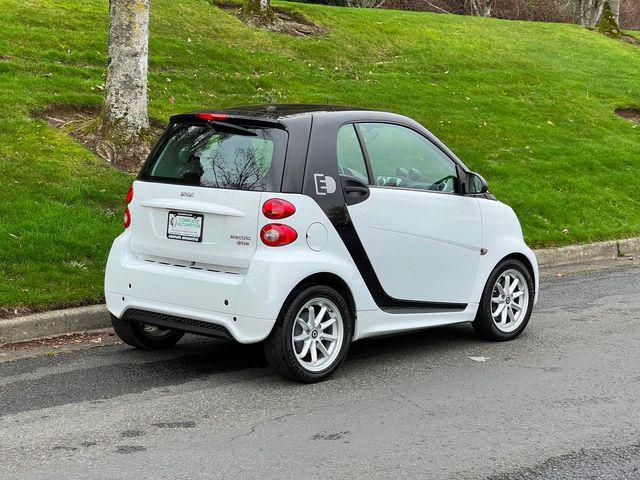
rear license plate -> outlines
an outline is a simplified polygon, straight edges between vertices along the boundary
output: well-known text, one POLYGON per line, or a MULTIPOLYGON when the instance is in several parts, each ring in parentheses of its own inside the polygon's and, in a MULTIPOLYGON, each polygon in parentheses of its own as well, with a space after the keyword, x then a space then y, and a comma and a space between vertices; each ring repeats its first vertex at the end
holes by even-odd
POLYGON ((172 239, 194 242, 202 242, 203 216, 202 214, 170 211, 168 214, 167 233, 167 238, 172 239))

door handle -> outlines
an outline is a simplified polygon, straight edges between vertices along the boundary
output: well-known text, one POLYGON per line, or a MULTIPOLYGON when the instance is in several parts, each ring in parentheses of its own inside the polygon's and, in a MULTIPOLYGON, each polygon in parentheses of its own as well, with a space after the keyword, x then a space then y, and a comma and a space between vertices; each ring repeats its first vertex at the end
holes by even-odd
POLYGON ((370 189, 365 183, 358 179, 344 175, 340 176, 344 194, 347 205, 353 205, 361 202, 367 199, 370 194, 370 189))
POLYGON ((366 195, 369 193, 369 189, 367 187, 358 185, 347 185, 345 188, 345 192, 348 194, 356 193, 362 195, 366 195))

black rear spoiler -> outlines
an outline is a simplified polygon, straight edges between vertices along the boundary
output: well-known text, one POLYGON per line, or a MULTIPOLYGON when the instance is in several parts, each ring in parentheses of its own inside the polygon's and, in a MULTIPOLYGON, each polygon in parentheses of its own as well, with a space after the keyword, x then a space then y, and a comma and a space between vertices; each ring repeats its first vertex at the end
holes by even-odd
MULTIPOLYGON (((215 127, 216 125, 221 128, 228 128, 246 126, 251 126, 277 128, 286 130, 285 125, 275 119, 255 117, 231 115, 223 112, 196 112, 192 113, 180 114, 171 116, 169 120, 170 125, 179 124, 210 124, 215 127)), ((248 131, 246 128, 242 130, 248 131)))

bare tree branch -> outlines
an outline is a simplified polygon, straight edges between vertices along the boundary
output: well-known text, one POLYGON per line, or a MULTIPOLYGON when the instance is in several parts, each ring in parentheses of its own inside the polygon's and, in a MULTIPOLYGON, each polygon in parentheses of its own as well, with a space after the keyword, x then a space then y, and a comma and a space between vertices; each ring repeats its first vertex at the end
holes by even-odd
POLYGON ((451 12, 430 2, 429 0, 421 0, 424 2, 428 5, 435 9, 444 13, 451 13, 451 12))

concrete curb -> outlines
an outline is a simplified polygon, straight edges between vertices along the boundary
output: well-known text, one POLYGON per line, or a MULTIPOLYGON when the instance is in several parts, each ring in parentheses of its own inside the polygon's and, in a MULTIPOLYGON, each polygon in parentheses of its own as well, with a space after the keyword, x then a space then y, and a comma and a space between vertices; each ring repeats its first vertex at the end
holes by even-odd
MULTIPOLYGON (((10 343, 27 341, 85 331, 106 328, 111 326, 109 314, 105 305, 93 305, 91 306, 45 312, 7 320, 0 320, 0 345, 10 343)), ((560 248, 540 249, 535 251, 540 267, 550 267, 602 260, 613 259, 624 256, 640 256, 640 237, 615 241, 610 241, 579 245, 573 245, 560 248)))
POLYGON ((640 237, 637 237, 618 241, 618 256, 640 256, 640 237))
POLYGON ((539 266, 543 267, 567 265, 592 261, 605 260, 609 260, 625 256, 636 256, 640 255, 640 237, 628 239, 600 242, 588 244, 574 245, 558 248, 540 249, 535 251, 538 260, 539 266))
POLYGON ((106 305, 93 305, 84 307, 51 311, 5 320, 0 320, 0 345, 57 336, 66 334, 106 328, 112 326, 106 305))

